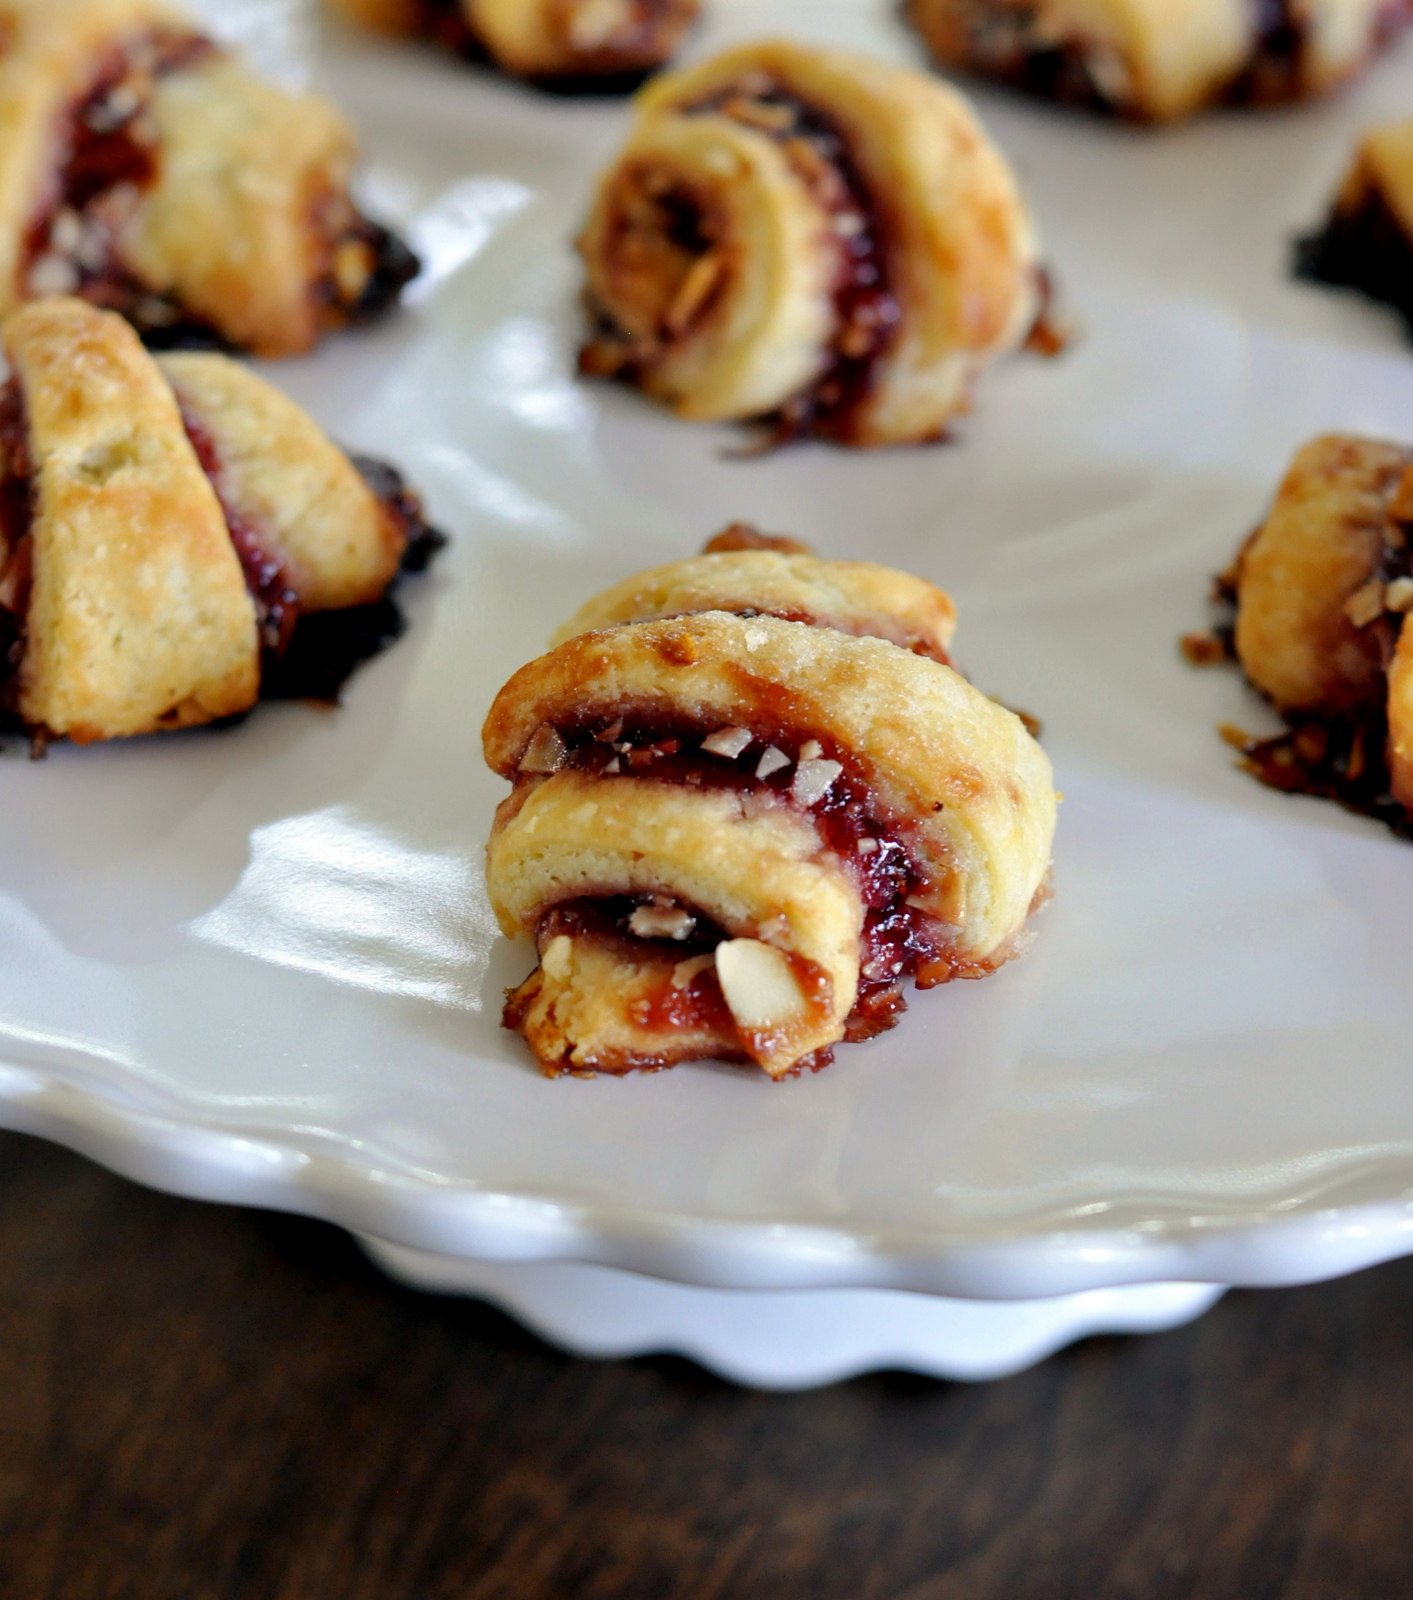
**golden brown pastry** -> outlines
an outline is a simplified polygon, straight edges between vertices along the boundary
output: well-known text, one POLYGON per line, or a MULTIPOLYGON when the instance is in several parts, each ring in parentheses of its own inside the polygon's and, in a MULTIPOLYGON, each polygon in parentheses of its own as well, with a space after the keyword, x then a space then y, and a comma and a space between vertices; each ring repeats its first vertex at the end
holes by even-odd
POLYGON ((630 140, 603 178, 581 240, 591 334, 580 356, 582 372, 629 381, 688 419, 770 419, 780 437, 814 434, 858 447, 936 439, 969 404, 973 383, 987 363, 1020 344, 1037 325, 1044 296, 1034 230, 1012 171, 959 94, 926 76, 868 58, 781 41, 743 45, 695 68, 659 79, 641 92, 630 140))
POLYGON ((0 676, 0 707, 40 745, 54 736, 85 742, 207 723, 247 711, 260 693, 333 697, 350 670, 401 630, 389 591, 402 567, 422 564, 441 541, 391 469, 345 457, 287 398, 225 356, 177 353, 154 360, 125 321, 75 298, 56 297, 23 307, 4 323, 4 348, 13 376, 0 391, 0 628, 6 653, 0 676))
MULTIPOLYGON (((1229 730, 1229 737, 1245 751, 1247 770, 1274 787, 1333 799, 1406 829, 1413 812, 1413 641, 1403 619, 1412 606, 1413 448, 1334 434, 1316 439, 1298 451, 1267 518, 1220 581, 1222 594, 1235 609, 1232 647, 1249 680, 1285 716, 1289 731, 1271 740, 1254 740, 1229 730)), ((1203 652, 1189 644, 1190 657, 1203 652)))
POLYGON ((1322 230, 1296 243, 1295 264, 1297 275, 1314 281, 1357 289, 1371 298, 1388 303, 1402 315, 1409 332, 1413 336, 1413 120, 1376 128, 1363 137, 1322 230))
POLYGON ((1360 69, 1408 19, 1405 0, 1282 0, 1258 5, 1246 0, 907 0, 907 12, 940 64, 998 78, 1040 97, 1107 110, 1138 120, 1171 121, 1214 104, 1269 104, 1321 95, 1360 69))
POLYGON ((522 1032, 546 1072, 622 1072, 704 1057, 756 1062, 774 1077, 824 1065, 837 1042, 866 1038, 895 1023, 908 977, 920 987, 989 973, 1024 946, 1026 920, 1047 882, 1056 801, 1048 761, 1017 716, 983 696, 941 660, 953 621, 950 600, 923 582, 878 567, 755 550, 724 551, 654 570, 590 603, 573 622, 609 624, 566 637, 515 675, 497 696, 482 733, 487 762, 515 786, 498 811, 488 851, 489 893, 504 932, 534 937, 540 965, 508 1001, 505 1024, 522 1032))
POLYGON ((202 34, 186 12, 157 0, 0 0, 0 316, 30 297, 74 293, 125 315, 154 343, 216 342, 272 357, 306 352, 326 332, 383 311, 417 270, 416 260, 399 240, 358 213, 347 190, 357 153, 352 129, 320 96, 296 95, 257 79, 202 34))
POLYGON ((671 58, 700 9, 700 0, 334 0, 335 9, 356 23, 386 32, 428 36, 463 54, 488 57, 503 71, 550 88, 615 90, 630 86, 671 58))

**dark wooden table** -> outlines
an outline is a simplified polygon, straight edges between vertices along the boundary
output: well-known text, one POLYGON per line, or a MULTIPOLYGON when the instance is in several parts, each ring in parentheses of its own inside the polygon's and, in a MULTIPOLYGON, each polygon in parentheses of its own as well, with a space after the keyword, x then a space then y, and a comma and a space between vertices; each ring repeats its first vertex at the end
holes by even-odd
POLYGON ((817 1597, 821 1600, 1161 1600, 1347 1600, 1413 1597, 1413 1263, 1392 1264, 1330 1286, 1231 1296, 1193 1327, 1158 1337, 1091 1340, 1017 1378, 972 1388, 886 1374, 795 1396, 742 1392, 670 1357, 604 1365, 565 1358, 483 1305, 414 1295, 384 1280, 339 1230, 292 1218, 188 1203, 145 1191, 40 1142, 0 1133, 0 1595, 18 1600, 453 1600, 553 1597, 817 1597))

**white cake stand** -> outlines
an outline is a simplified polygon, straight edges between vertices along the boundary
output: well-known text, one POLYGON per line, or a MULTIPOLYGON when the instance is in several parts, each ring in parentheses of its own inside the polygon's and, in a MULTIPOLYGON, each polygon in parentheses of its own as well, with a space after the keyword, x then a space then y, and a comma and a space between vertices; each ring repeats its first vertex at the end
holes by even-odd
POLYGON ((997 1378, 1022 1370, 1077 1339, 1097 1334, 1161 1332, 1185 1324, 1209 1309, 1225 1290, 1201 1282, 1139 1284, 1027 1301, 979 1301, 877 1289, 756 1291, 703 1288, 579 1262, 491 1262, 431 1254, 361 1235, 364 1250, 391 1276, 422 1291, 473 1296, 499 1306, 545 1339, 581 1357, 618 1358, 665 1352, 684 1355, 733 1382, 769 1389, 804 1389, 876 1370, 903 1369, 945 1379, 973 1381, 997 1378))

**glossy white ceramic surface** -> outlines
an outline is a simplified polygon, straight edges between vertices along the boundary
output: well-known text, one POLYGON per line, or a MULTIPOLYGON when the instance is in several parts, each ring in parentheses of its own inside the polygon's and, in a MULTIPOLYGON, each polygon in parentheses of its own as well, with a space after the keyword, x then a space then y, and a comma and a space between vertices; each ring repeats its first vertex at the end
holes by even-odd
POLYGON ((875 1289, 765 1291, 704 1289, 577 1262, 501 1263, 437 1256, 364 1238, 369 1255, 389 1274, 425 1292, 474 1296, 495 1303, 544 1337, 580 1356, 603 1359, 666 1353, 685 1355, 734 1382, 770 1389, 810 1388, 879 1369, 907 1370, 949 1380, 976 1381, 1008 1376, 1084 1336, 1162 1332, 1196 1319, 1221 1297, 1221 1288, 1199 1283, 1138 1284, 1032 1301, 980 1301, 875 1289))
MULTIPOLYGON (((1203 621, 1206 583, 1259 514, 1292 448, 1326 427, 1413 437, 1413 364, 1391 315, 1284 279, 1288 236, 1316 216, 1359 126, 1407 105, 1413 49, 1406 44, 1347 97, 1324 106, 1146 134, 980 91, 977 103, 1024 175, 1082 337, 1058 362, 1018 356, 991 373, 950 445, 862 456, 810 445, 756 460, 733 459, 731 431, 677 423, 629 393, 573 379, 577 274, 569 243, 595 171, 624 133, 623 106, 547 99, 425 51, 335 36, 315 68, 364 129, 370 195, 408 222, 432 267, 405 315, 272 372, 341 439, 401 461, 456 539, 442 564, 405 591, 412 631, 354 680, 342 711, 271 705, 238 729, 0 758, 0 1119, 73 1144, 148 1182, 196 1194, 308 1211, 422 1252, 500 1260, 577 1259, 698 1283, 758 1288, 872 1286, 1017 1299, 1141 1281, 1290 1282, 1333 1274, 1413 1247, 1413 987, 1408 984, 1413 848, 1336 809, 1267 792, 1236 771, 1214 725, 1262 717, 1233 675, 1186 668, 1175 637, 1203 621), (1064 794, 1053 902, 1031 955, 992 978, 919 996, 900 1028, 797 1083, 706 1064, 628 1080, 545 1082, 498 1023, 500 996, 529 960, 495 936, 479 859, 500 784, 481 768, 476 732, 493 690, 586 595, 642 565, 674 558, 735 517, 811 538, 827 555, 879 557, 939 579, 957 595, 960 659, 981 687, 1040 715, 1064 794)), ((910 57, 889 0, 718 0, 696 47, 781 28, 910 57)))

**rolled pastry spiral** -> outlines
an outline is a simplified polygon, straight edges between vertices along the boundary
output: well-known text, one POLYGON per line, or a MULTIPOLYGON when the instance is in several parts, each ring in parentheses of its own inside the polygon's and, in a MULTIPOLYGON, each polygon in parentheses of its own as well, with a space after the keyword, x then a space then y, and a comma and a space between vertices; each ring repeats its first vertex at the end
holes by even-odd
POLYGON ((157 0, 0 0, 0 315, 43 295, 76 294, 124 314, 155 344, 206 342, 275 357, 308 351, 326 332, 385 310, 417 269, 416 259, 394 235, 363 217, 348 195, 357 149, 351 127, 329 102, 262 82, 209 40, 185 11, 157 0))
POLYGON ((151 357, 126 321, 76 298, 52 298, 23 307, 3 324, 5 353, 13 376, 0 393, 0 710, 42 745, 59 736, 81 743, 190 726, 243 713, 262 692, 332 697, 353 666, 397 635, 401 623, 387 596, 401 569, 422 563, 442 539, 421 522, 419 506, 390 468, 351 459, 329 442, 306 414, 254 373, 221 355, 189 353, 151 357))
POLYGON ((1384 817, 1406 831, 1413 814, 1413 641, 1404 618, 1413 605, 1413 448, 1355 437, 1334 435, 1314 439, 1296 454, 1266 520, 1247 542, 1225 582, 1236 609, 1233 647, 1249 680, 1285 715, 1291 731, 1272 740, 1248 741, 1247 765, 1259 778, 1283 789, 1320 795, 1384 817))
POLYGON ((647 572, 587 604, 548 653, 517 672, 496 697, 482 732, 487 763, 515 786, 498 811, 488 849, 489 895, 504 932, 534 937, 540 965, 508 1000, 504 1022, 522 1033, 547 1073, 624 1072, 706 1057, 757 1063, 775 1078, 826 1064, 837 1042, 867 1038, 897 1021, 908 977, 920 987, 989 973, 1024 946, 1026 921, 1046 882, 1057 805, 1048 761, 1018 717, 986 698, 943 662, 953 623, 951 603, 928 583, 866 563, 832 562, 769 549, 729 549, 647 572))
POLYGON ((700 0, 335 0, 336 9, 354 22, 385 32, 429 36, 462 53, 486 55, 507 73, 553 87, 625 87, 670 59, 700 9, 700 0))
POLYGON ((692 420, 772 418, 781 437, 814 434, 859 447, 937 438, 967 403, 979 372, 1035 329, 1044 293, 1034 230, 1014 176, 961 95, 921 74, 863 57, 781 41, 744 44, 697 67, 661 78, 641 92, 629 141, 603 177, 579 246, 586 268, 585 301, 592 331, 579 360, 585 374, 620 377, 692 420))
POLYGON ((1409 8, 1399 0, 1281 0, 1260 6, 1241 0, 1039 0, 908 0, 907 12, 940 64, 999 78, 1040 97, 1104 109, 1138 120, 1171 121, 1216 103, 1267 104, 1320 95, 1359 70, 1406 22, 1409 8))

